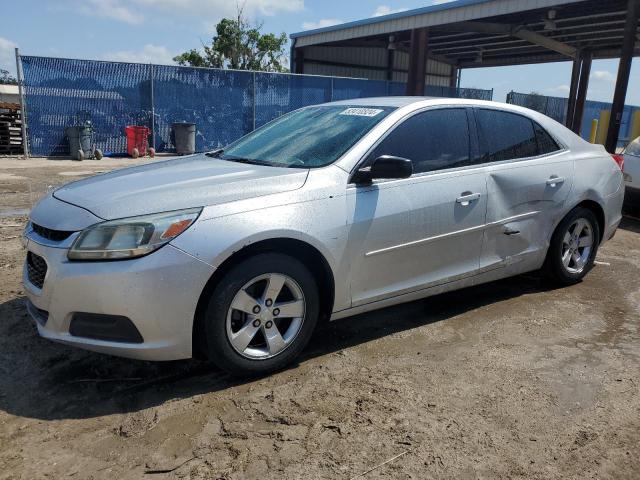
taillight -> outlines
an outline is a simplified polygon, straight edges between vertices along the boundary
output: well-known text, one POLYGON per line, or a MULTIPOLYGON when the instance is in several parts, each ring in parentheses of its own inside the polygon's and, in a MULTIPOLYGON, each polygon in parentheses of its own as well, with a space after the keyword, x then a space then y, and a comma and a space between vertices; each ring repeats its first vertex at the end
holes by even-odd
POLYGON ((624 171, 624 156, 619 154, 613 154, 611 155, 613 159, 619 167, 621 171, 624 171))

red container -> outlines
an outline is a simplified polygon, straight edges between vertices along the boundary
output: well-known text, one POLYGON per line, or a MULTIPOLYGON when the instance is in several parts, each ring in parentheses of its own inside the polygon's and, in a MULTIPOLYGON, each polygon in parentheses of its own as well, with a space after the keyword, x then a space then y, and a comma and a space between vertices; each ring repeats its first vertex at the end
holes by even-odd
POLYGON ((139 156, 144 156, 147 154, 148 146, 148 137, 150 133, 150 129, 145 126, 126 126, 125 131, 127 139, 127 154, 135 158, 139 156))

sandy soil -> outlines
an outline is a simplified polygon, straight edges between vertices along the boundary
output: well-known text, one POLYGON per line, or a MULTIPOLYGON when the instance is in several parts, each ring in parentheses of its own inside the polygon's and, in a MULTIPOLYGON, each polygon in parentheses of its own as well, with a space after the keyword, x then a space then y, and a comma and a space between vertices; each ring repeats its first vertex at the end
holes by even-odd
POLYGON ((291 369, 256 381, 235 380, 204 363, 189 361, 157 364, 112 358, 40 340, 23 307, 24 296, 20 280, 24 255, 18 240, 30 206, 47 188, 89 174, 131 163, 129 159, 79 163, 0 159, 0 479, 33 479, 56 478, 91 479, 189 478, 198 479, 352 479, 419 479, 438 478, 631 479, 640 477, 640 241, 640 222, 627 217, 615 238, 601 249, 596 267, 581 285, 551 290, 534 274, 399 306, 333 323, 317 332, 302 360, 291 369))

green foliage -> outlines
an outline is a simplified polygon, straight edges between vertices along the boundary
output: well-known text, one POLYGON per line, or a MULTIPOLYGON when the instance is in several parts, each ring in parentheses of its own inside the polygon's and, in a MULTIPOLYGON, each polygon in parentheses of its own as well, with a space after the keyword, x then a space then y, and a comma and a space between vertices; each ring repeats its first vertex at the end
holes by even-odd
POLYGON ((287 37, 284 32, 279 35, 271 33, 260 33, 261 25, 251 26, 240 10, 236 19, 223 19, 216 25, 216 34, 213 38, 211 45, 203 45, 203 52, 192 49, 173 58, 179 65, 186 65, 200 67, 227 68, 232 69, 284 72, 288 69, 284 66, 287 37))
POLYGON ((9 72, 9 71, 2 69, 0 69, 0 84, 8 84, 15 85, 18 83, 16 78, 12 76, 9 72))

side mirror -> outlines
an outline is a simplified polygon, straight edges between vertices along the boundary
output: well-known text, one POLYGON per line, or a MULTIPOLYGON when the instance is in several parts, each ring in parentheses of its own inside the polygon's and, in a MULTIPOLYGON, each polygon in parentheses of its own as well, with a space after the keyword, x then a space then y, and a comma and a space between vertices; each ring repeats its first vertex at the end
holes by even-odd
POLYGON ((404 158, 387 155, 383 155, 375 159, 370 167, 363 167, 357 171, 353 178, 354 183, 369 183, 375 179, 400 179, 409 178, 413 173, 413 166, 411 160, 404 158))

